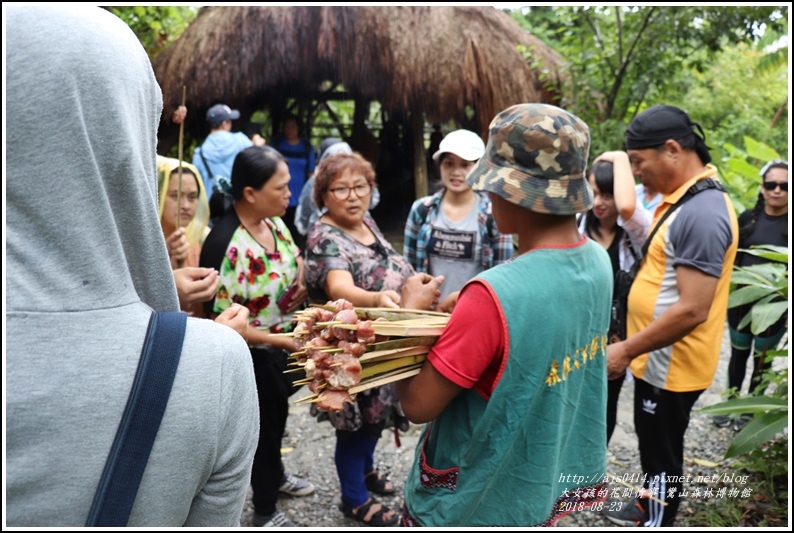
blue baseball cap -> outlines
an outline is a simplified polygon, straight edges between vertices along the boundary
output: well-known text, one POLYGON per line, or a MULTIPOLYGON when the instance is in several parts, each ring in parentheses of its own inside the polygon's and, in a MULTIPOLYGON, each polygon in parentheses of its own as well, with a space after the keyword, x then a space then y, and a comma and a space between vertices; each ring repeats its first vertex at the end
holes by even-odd
POLYGON ((212 124, 220 123, 229 120, 235 120, 240 118, 240 111, 231 109, 228 105, 222 104, 217 104, 208 109, 206 116, 206 121, 212 124))

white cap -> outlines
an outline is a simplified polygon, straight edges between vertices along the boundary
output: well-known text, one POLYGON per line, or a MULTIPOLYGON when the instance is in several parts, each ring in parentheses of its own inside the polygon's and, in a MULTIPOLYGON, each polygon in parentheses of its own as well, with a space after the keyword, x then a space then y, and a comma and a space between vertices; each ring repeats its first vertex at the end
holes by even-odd
POLYGON ((432 157, 434 161, 438 161, 442 153, 452 153, 468 161, 475 161, 481 158, 485 151, 485 145, 482 139, 475 133, 469 130, 460 129, 451 132, 445 136, 440 143, 438 151, 435 152, 432 157))

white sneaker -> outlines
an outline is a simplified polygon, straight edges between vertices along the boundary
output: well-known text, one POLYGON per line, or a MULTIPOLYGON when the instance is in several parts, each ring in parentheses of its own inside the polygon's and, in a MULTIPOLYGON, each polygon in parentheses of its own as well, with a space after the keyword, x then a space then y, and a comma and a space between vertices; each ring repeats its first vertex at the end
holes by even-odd
POLYGON ((315 485, 307 480, 288 474, 283 478, 282 483, 279 488, 280 492, 294 496, 305 496, 311 494, 315 491, 315 485))
POLYGON ((269 516, 264 516, 254 513, 252 522, 254 526, 259 527, 298 527, 296 523, 292 522, 283 512, 279 511, 269 516))

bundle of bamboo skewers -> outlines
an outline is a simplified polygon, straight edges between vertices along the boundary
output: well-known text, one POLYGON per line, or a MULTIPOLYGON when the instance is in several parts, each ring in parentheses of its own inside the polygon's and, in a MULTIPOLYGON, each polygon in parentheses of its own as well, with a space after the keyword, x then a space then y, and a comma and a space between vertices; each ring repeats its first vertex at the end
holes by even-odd
POLYGON ((431 347, 442 333, 449 319, 449 313, 404 309, 378 308, 356 308, 349 302, 341 299, 322 305, 313 305, 296 313, 294 320, 297 324, 295 330, 287 335, 294 337, 298 350, 292 354, 294 368, 285 372, 305 372, 306 378, 295 382, 296 386, 307 384, 312 394, 296 401, 315 403, 319 410, 340 411, 345 402, 351 402, 358 392, 417 375, 431 347))

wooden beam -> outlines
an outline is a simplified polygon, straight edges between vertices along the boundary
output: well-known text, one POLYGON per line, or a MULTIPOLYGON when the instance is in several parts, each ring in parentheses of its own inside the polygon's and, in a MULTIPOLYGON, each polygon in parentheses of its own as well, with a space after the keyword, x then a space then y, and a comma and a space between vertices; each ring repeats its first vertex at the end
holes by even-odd
POLYGON ((410 119, 414 159, 413 164, 414 170, 415 198, 418 199, 428 194, 428 176, 426 162, 426 153, 424 145, 424 117, 421 111, 415 109, 411 114, 410 119))

